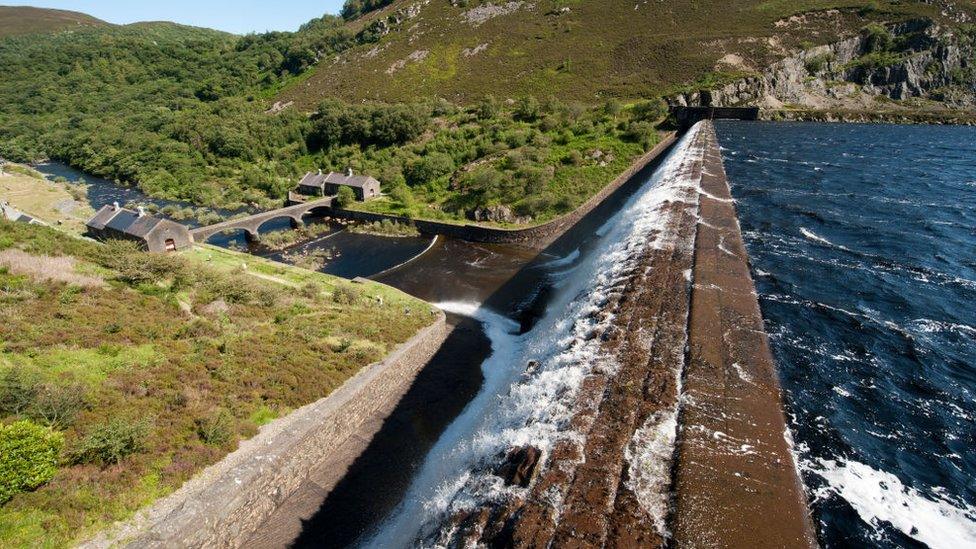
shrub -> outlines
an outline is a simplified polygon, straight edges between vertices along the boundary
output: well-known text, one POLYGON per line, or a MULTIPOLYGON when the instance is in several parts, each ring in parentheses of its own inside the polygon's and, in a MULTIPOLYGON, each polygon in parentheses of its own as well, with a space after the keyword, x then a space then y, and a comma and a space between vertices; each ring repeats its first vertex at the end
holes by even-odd
POLYGON ((72 461, 76 463, 94 463, 104 465, 117 464, 130 455, 145 450, 147 440, 151 430, 151 420, 144 418, 134 421, 121 418, 115 418, 105 423, 100 424, 91 429, 86 437, 81 440, 71 452, 72 461))
POLYGON ((356 199, 354 191, 351 188, 343 186, 339 190, 335 199, 336 205, 341 208, 345 208, 352 204, 356 199))
POLYGON ((100 252, 100 261, 103 265, 116 271, 118 280, 132 285, 147 284, 153 284, 169 280, 174 288, 181 288, 191 285, 193 281, 192 273, 183 259, 177 256, 161 254, 153 254, 144 252, 133 242, 117 240, 110 241, 100 252))
POLYGON ((35 489, 49 481, 56 474, 58 460, 63 444, 63 435, 52 430, 38 425, 27 420, 23 420, 4 426, 0 424, 0 504, 4 503, 18 493, 35 489))
POLYGON ((223 446, 230 442, 234 437, 235 433, 234 424, 235 422, 233 417, 229 411, 223 408, 218 408, 205 417, 196 420, 197 434, 204 443, 215 446, 223 446))
POLYGON ((807 72, 814 74, 818 73, 824 69, 833 59, 833 55, 829 53, 825 53, 810 58, 806 60, 805 65, 807 72))
POLYGON ((539 102, 535 97, 527 96, 519 99, 516 105, 513 113, 516 120, 531 122, 536 120, 540 114, 540 106, 539 102))
POLYGON ((867 53, 877 53, 889 51, 893 44, 894 40, 887 28, 880 24, 872 23, 861 29, 865 39, 865 49, 867 53))
POLYGON ((440 152, 434 152, 428 154, 423 158, 416 161, 408 165, 405 174, 407 182, 411 185, 418 185, 425 184, 454 171, 455 165, 451 156, 440 152))
POLYGON ((0 379, 0 415, 8 415, 19 416, 32 406, 40 388, 39 377, 34 371, 21 367, 14 367, 7 370, 0 379))
POLYGON ((35 418, 43 420, 50 427, 61 429, 67 428, 74 420, 77 415, 86 405, 86 388, 80 383, 66 385, 44 384, 37 393, 33 404, 30 410, 30 415, 35 418))
POLYGON ((499 113, 499 106, 495 98, 491 95, 487 95, 479 102, 475 109, 476 116, 481 120, 490 120, 496 118, 499 113))
POLYGON ((649 149, 657 140, 657 134, 654 127, 650 122, 643 121, 641 122, 631 122, 623 136, 627 140, 641 144, 645 150, 649 149))
POLYGON ((651 122, 656 123, 665 117, 668 112, 667 105, 660 99, 641 101, 635 104, 632 109, 633 118, 638 121, 651 122))
POLYGON ((335 288, 332 294, 333 301, 339 304, 347 305, 354 304, 359 301, 361 294, 360 289, 347 285, 340 285, 335 288))

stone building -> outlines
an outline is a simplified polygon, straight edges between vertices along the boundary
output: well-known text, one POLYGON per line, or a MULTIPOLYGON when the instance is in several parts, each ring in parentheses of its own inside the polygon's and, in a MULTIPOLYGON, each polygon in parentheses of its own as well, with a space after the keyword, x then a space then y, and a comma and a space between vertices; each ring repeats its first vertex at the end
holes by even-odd
POLYGON ((324 175, 320 169, 317 173, 309 171, 299 183, 297 190, 302 195, 314 197, 332 196, 337 195, 340 187, 349 187, 354 191, 357 200, 364 201, 380 195, 380 182, 370 176, 354 175, 351 169, 345 174, 333 172, 324 175))
POLYGON ((193 240, 186 226, 166 219, 146 214, 141 207, 136 211, 119 207, 118 203, 102 207, 92 219, 87 222, 88 234, 95 238, 132 240, 140 243, 147 250, 153 252, 166 252, 186 249, 192 246, 193 240))

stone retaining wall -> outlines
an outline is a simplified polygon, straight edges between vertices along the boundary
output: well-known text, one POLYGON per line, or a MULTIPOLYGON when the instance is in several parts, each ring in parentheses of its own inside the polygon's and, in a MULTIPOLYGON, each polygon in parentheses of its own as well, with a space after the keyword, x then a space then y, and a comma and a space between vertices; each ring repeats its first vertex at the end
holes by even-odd
POLYGON ((618 190, 633 177, 670 147, 676 141, 676 134, 672 132, 664 137, 654 148, 640 157, 626 170, 600 191, 571 213, 540 225, 519 229, 509 229, 467 224, 463 225, 427 220, 416 220, 401 216, 352 210, 333 208, 332 215, 342 218, 368 222, 373 222, 386 220, 413 225, 423 234, 441 235, 474 242, 495 243, 517 243, 543 248, 552 242, 618 190))
POLYGON ((439 313, 434 323, 400 346, 383 361, 366 367, 330 395, 263 427, 258 435, 241 443, 237 450, 200 473, 172 494, 139 513, 130 521, 117 525, 81 547, 102 548, 118 546, 141 547, 241 547, 253 533, 299 486, 309 473, 329 460, 331 452, 359 430, 364 419, 386 406, 391 407, 407 390, 417 374, 441 346, 448 333, 444 313, 439 313))

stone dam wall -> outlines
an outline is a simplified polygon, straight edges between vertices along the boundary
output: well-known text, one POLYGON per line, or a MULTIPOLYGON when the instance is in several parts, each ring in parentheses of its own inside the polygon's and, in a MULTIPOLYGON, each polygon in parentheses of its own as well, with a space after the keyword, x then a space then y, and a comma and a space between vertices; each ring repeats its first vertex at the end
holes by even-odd
POLYGON ((301 484, 311 471, 327 467, 345 468, 355 456, 337 455, 334 450, 359 432, 365 419, 392 405, 407 391, 417 374, 437 351, 448 334, 445 315, 439 312, 434 323, 421 331, 382 361, 366 367, 331 394, 263 427, 258 435, 241 443, 239 448, 186 483, 177 491, 137 514, 132 520, 116 525, 81 547, 89 548, 128 547, 243 547, 254 532, 301 484))

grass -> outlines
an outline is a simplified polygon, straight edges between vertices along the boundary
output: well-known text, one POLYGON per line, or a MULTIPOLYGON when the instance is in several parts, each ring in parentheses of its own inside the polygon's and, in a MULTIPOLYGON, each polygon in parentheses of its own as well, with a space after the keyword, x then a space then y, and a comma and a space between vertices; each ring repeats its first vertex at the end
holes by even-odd
POLYGON ((75 259, 68 257, 53 257, 32 255, 16 249, 0 250, 0 267, 5 267, 10 273, 26 275, 36 280, 61 282, 80 287, 96 287, 104 285, 104 280, 99 277, 77 273, 75 269, 75 259))
MULTIPOLYGON (((782 55, 782 50, 832 42, 855 33, 868 22, 926 16, 942 20, 937 7, 919 2, 856 0, 679 0, 609 5, 605 2, 568 2, 543 0, 524 4, 513 13, 491 19, 476 27, 463 22, 462 13, 475 6, 428 5, 414 18, 406 21, 375 44, 366 44, 340 54, 338 63, 331 58, 322 60, 305 80, 284 90, 277 99, 294 100, 299 108, 311 111, 323 98, 336 96, 352 100, 405 100, 420 97, 440 97, 463 103, 475 101, 488 93, 504 99, 532 95, 595 103, 609 97, 628 99, 654 97, 705 79, 706 86, 718 60, 728 53, 737 53, 752 67, 761 68, 782 55), (776 27, 775 22, 809 13, 815 22, 776 27), (410 60, 411 53, 429 51, 421 61, 410 60), (387 72, 400 61, 406 61, 401 70, 387 72), (829 9, 840 9, 836 16, 823 16, 829 9), (477 55, 463 54, 485 45, 477 55)), ((361 26, 411 2, 403 1, 378 14, 370 14, 357 21, 361 26)))
POLYGON ((392 288, 369 282, 360 284, 213 247, 200 247, 174 257, 146 254, 120 244, 105 245, 71 237, 52 228, 0 221, 0 250, 17 250, 34 256, 73 257, 77 271, 99 272, 107 284, 87 288, 56 280, 41 280, 0 267, 0 414, 3 424, 22 418, 56 425, 66 438, 66 456, 53 480, 35 491, 19 494, 0 508, 0 547, 67 547, 85 539, 173 490, 207 465, 215 462, 270 420, 327 395, 364 366, 379 359, 433 320, 430 306, 392 288), (145 447, 115 465, 75 462, 67 456, 94 430, 108 423, 149 421, 145 447), (219 437, 200 431, 201 422, 214 417, 226 418, 219 437), (29 404, 14 411, 10 406, 12 395, 29 404))
POLYGON ((93 216, 95 212, 85 201, 77 201, 66 184, 50 182, 38 173, 25 166, 14 164, 7 164, 4 169, 5 175, 0 176, 0 199, 8 200, 13 207, 27 214, 50 223, 59 223, 66 229, 76 234, 82 234, 85 229, 85 222, 93 216))

